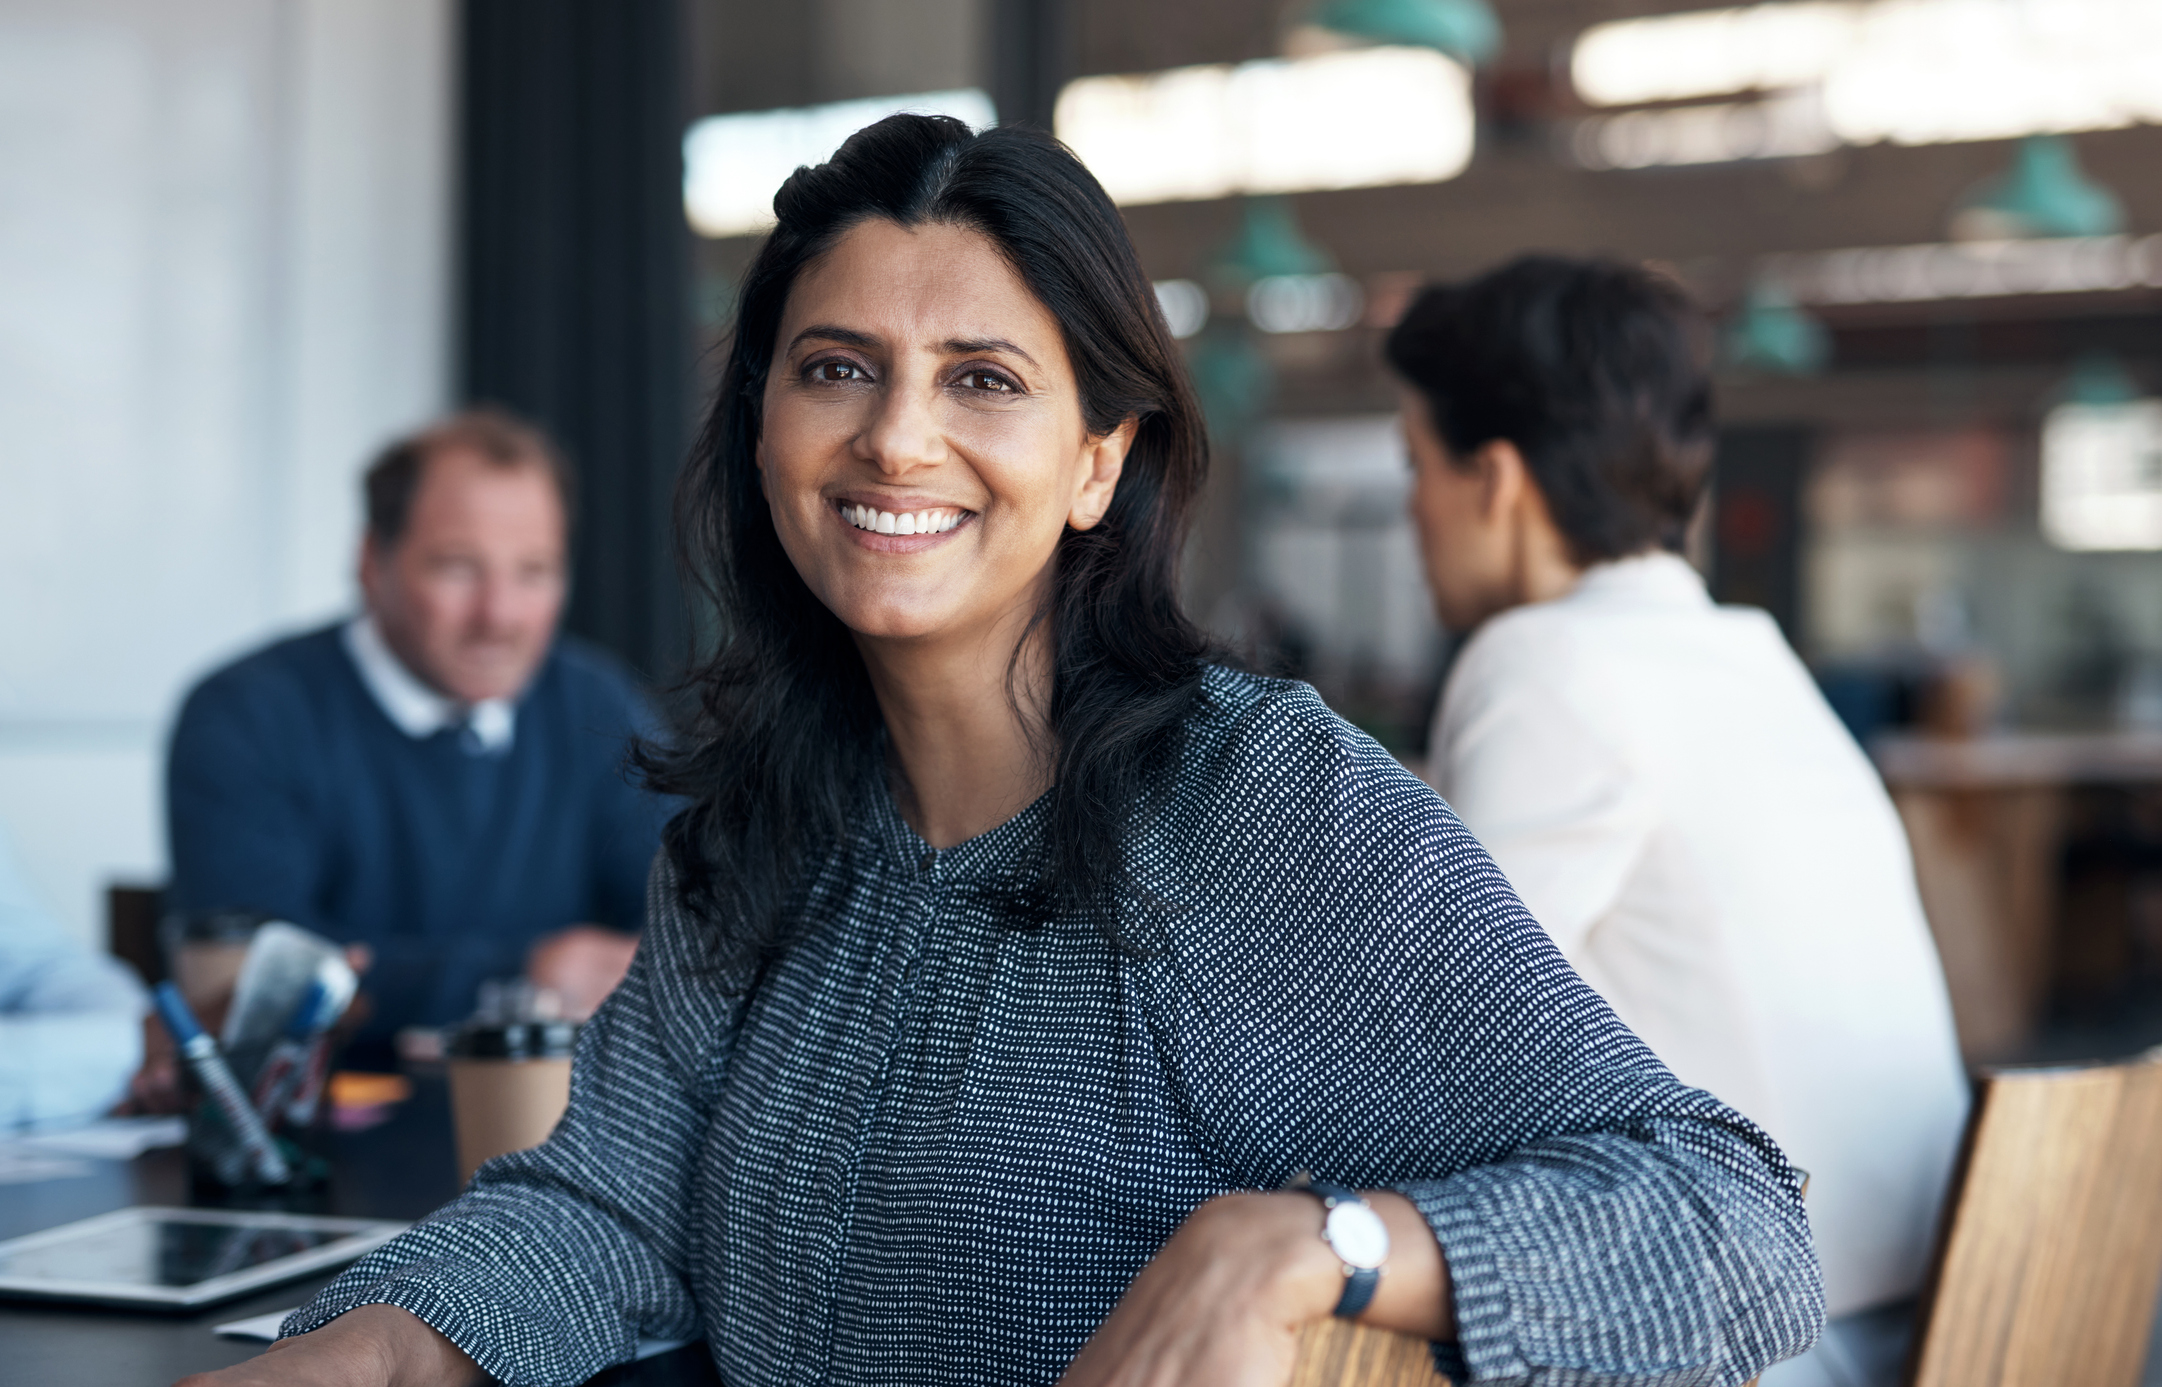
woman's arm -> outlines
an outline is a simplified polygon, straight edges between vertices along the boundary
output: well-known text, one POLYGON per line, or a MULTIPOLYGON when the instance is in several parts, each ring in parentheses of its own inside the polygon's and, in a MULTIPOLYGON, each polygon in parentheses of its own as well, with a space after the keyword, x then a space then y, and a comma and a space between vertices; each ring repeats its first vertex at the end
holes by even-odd
MULTIPOLYGON (((1140 1275, 1061 1380, 1065 1387, 1159 1387, 1278 1383, 1289 1380, 1301 1328, 1331 1315, 1343 1289, 1344 1267, 1322 1239, 1323 1210, 1319 1201, 1302 1192, 1225 1195, 1195 1211, 1140 1275)), ((1454 1336, 1454 1309, 1446 1262, 1424 1218, 1409 1200, 1393 1192, 1363 1192, 1389 1229, 1390 1251, 1378 1288, 1358 1322, 1432 1340, 1454 1336)))
POLYGON ((259 1357, 217 1372, 191 1375, 175 1387, 467 1387, 487 1380, 476 1364, 449 1339, 409 1312, 386 1304, 355 1308, 314 1332, 277 1341, 259 1357))
MULTIPOLYGON (((1398 1232, 1394 1249, 1437 1248, 1430 1282, 1397 1265, 1382 1281, 1422 1292, 1411 1313, 1454 1320, 1444 1340, 1454 1373, 1515 1383, 1558 1372, 1586 1382, 1737 1382, 1808 1346, 1822 1320, 1821 1294, 1794 1170, 1765 1135, 1709 1095, 1681 1086, 1572 971, 1450 810, 1374 745, 1294 688, 1246 713, 1228 747, 1197 746, 1202 790, 1165 820, 1180 840, 1163 860, 1213 864, 1207 892, 1182 901, 1175 880, 1155 888, 1181 904, 1162 961, 1133 970, 1134 996, 1182 1102, 1182 1120, 1231 1185, 1274 1190, 1300 1169, 1350 1187, 1394 1191, 1424 1219, 1425 1240, 1398 1232)), ((1256 1365, 1288 1360, 1298 1326, 1329 1312, 1272 1280, 1285 1263, 1242 1248, 1238 1304, 1185 1307, 1199 1335, 1240 1316, 1262 1346, 1256 1365)), ((1149 1317, 1141 1283, 1075 1368, 1142 1372, 1123 1345, 1149 1317)), ((1140 1280, 1194 1281, 1192 1253, 1218 1246, 1204 1225, 1178 1233, 1140 1280)), ((1369 1321, 1428 1333, 1382 1301, 1369 1321)))

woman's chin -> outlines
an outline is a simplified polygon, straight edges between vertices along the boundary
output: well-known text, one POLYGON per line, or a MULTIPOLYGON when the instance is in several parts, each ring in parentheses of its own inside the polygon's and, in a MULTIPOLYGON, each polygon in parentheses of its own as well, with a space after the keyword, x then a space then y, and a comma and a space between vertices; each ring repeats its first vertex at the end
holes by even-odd
POLYGON ((845 606, 836 610, 836 614, 845 626, 860 639, 880 642, 909 643, 933 640, 956 631, 964 624, 957 613, 877 604, 858 608, 845 606))

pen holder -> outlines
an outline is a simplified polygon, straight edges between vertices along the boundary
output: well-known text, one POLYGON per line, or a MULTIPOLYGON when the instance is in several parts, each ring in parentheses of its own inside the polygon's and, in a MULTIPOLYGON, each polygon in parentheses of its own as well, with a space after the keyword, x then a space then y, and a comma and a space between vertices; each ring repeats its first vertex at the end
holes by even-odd
MULTIPOLYGON (((321 1102, 303 1125, 284 1118, 271 1130, 271 1139, 286 1166, 289 1177, 281 1183, 266 1182, 257 1172, 240 1137, 197 1079, 190 1075, 185 1151, 192 1201, 227 1207, 313 1211, 329 1180, 331 1134, 328 1121, 329 1101, 321 1102)), ((252 1086, 252 1076, 243 1082, 252 1086)))

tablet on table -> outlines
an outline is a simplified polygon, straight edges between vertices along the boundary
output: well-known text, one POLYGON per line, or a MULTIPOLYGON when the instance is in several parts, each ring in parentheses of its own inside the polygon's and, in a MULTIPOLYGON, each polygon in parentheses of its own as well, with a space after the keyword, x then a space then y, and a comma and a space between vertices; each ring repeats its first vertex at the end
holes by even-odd
POLYGON ((124 1209, 0 1243, 0 1297, 81 1302, 150 1309, 185 1310, 206 1306, 349 1262, 390 1239, 409 1225, 395 1222, 282 1213, 144 1206, 124 1209))

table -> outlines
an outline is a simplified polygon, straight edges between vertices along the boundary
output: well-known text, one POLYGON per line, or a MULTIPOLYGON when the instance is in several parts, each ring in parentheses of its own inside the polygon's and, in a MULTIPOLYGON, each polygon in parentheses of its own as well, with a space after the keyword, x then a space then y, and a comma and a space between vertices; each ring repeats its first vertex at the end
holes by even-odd
MULTIPOLYGON (((122 1310, 0 1302, 0 1381, 93 1387, 158 1387, 184 1376, 241 1362, 263 1351, 260 1343, 219 1338, 211 1332, 215 1325, 304 1303, 331 1278, 328 1273, 289 1283, 194 1314, 168 1315, 122 1310)), ((411 1097, 381 1126, 336 1137, 327 1212, 356 1217, 416 1219, 458 1192, 446 1086, 440 1077, 421 1076, 411 1097)), ((91 1175, 0 1187, 0 1238, 14 1237, 134 1204, 189 1204, 185 1165, 179 1150, 159 1150, 128 1161, 94 1161, 91 1175)), ((592 1381, 595 1387, 717 1387, 718 1380, 702 1345, 693 1345, 645 1361, 612 1369, 592 1381)))

